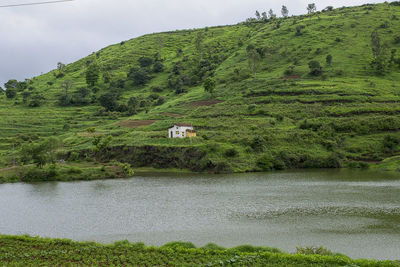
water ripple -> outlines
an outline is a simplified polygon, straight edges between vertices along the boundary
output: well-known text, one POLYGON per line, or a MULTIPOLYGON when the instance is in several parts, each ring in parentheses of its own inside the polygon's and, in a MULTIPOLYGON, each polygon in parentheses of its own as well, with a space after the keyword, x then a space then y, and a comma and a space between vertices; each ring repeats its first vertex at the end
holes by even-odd
POLYGON ((231 211, 230 216, 232 217, 253 219, 258 220, 274 218, 285 216, 294 216, 298 217, 315 216, 348 216, 371 217, 382 217, 384 216, 399 217, 400 220, 400 207, 360 207, 332 206, 318 206, 314 207, 291 207, 275 209, 271 209, 262 211, 231 211))

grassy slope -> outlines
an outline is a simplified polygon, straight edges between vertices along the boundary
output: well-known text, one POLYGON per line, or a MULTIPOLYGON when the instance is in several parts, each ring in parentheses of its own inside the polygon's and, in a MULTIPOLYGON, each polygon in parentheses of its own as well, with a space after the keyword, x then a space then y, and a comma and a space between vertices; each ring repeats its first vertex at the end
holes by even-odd
POLYGON ((273 249, 267 248, 253 248, 246 246, 226 250, 215 245, 200 249, 194 248, 186 243, 181 246, 171 244, 160 248, 146 247, 142 244, 132 244, 128 242, 117 242, 113 245, 102 245, 94 243, 82 243, 66 240, 34 238, 30 237, 0 236, 0 263, 10 266, 20 266, 24 265, 35 266, 97 266, 101 265, 110 266, 232 266, 399 266, 399 262, 363 260, 352 260, 344 256, 298 255, 293 255, 277 252, 273 249))
MULTIPOLYGON (((397 134, 400 127, 399 112, 400 90, 398 82, 400 78, 399 68, 395 67, 385 76, 375 76, 369 66, 371 59, 370 35, 373 30, 388 21, 388 27, 379 29, 381 38, 393 48, 400 49, 400 45, 392 42, 400 30, 400 16, 400 7, 379 4, 371 6, 346 8, 311 16, 294 17, 282 21, 280 28, 275 27, 276 22, 245 24, 204 29, 180 31, 148 35, 110 46, 77 62, 67 65, 65 78, 57 79, 51 72, 33 79, 33 86, 47 97, 45 104, 38 108, 30 108, 22 104, 22 95, 15 100, 8 100, 0 94, 0 165, 7 166, 10 162, 13 142, 32 136, 42 137, 56 135, 63 139, 65 150, 77 150, 91 148, 91 139, 81 134, 89 127, 96 127, 97 131, 115 136, 112 145, 191 146, 200 147, 208 151, 211 160, 215 162, 227 162, 234 171, 249 171, 257 169, 256 161, 266 153, 278 157, 289 167, 328 167, 331 158, 340 159, 345 162, 358 161, 379 161, 396 155, 400 151, 384 152, 382 148, 383 137, 389 133, 397 134), (167 68, 162 74, 156 74, 149 84, 140 88, 127 84, 121 102, 132 96, 148 97, 153 86, 166 88, 159 94, 167 99, 164 105, 151 107, 148 113, 142 112, 129 118, 120 113, 109 116, 95 116, 99 106, 95 105, 80 107, 59 107, 56 101, 61 92, 60 83, 67 79, 75 81, 72 91, 85 85, 85 76, 81 70, 86 61, 95 59, 105 69, 110 69, 113 77, 125 79, 130 67, 136 66, 140 56, 151 56, 159 51, 167 68), (215 97, 211 97, 200 87, 186 87, 187 92, 179 95, 165 86, 174 63, 187 58, 188 62, 196 62, 198 56, 193 42, 200 30, 205 38, 203 43, 205 54, 216 55, 222 58, 215 72, 217 83, 215 97), (167 128, 174 122, 194 123, 199 135, 191 145, 189 140, 172 140, 167 138, 167 128), (268 48, 268 56, 262 61, 256 81, 249 75, 246 47, 250 44, 268 48), (315 59, 323 63, 326 80, 308 76, 308 62, 315 59), (115 124, 129 119, 134 120, 150 119, 157 120, 153 125, 132 129, 115 124), (285 70, 296 61, 295 74, 303 78, 296 80, 281 79, 285 70), (255 136, 262 137, 267 148, 263 151, 254 151, 250 145, 255 136), (217 98, 225 102, 211 106, 192 106, 190 102, 217 98), (224 154, 228 148, 235 148, 239 153, 231 159, 224 154), (295 36, 296 28, 299 24, 306 26, 301 36, 295 36), (332 66, 326 66, 325 59, 329 53, 333 56, 332 66), (180 113, 183 117, 172 117, 166 113, 180 113), (248 110, 251 104, 257 104, 255 110, 248 110), (177 49, 182 49, 184 55, 177 55, 177 49), (67 124, 71 127, 67 130, 62 127, 67 124)), ((101 95, 107 88, 96 94, 101 95)))

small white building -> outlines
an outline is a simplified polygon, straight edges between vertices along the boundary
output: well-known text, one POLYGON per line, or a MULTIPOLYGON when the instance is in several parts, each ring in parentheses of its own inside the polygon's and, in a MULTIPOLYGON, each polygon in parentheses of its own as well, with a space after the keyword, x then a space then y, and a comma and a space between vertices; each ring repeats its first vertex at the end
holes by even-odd
POLYGON ((196 131, 194 131, 194 129, 192 125, 188 124, 176 123, 173 127, 169 129, 169 138, 179 138, 196 137, 196 131))

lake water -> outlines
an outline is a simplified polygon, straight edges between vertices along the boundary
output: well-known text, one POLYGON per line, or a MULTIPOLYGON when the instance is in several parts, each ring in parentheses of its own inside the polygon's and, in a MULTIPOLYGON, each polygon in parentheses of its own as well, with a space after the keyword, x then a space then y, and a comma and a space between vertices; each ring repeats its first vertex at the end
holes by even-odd
POLYGON ((245 244, 277 247, 289 252, 295 251, 296 246, 323 246, 354 258, 400 259, 400 175, 367 171, 333 170, 318 170, 252 174, 239 174, 218 176, 210 175, 136 175, 133 179, 66 183, 6 184, 0 185, 0 233, 12 235, 25 234, 109 243, 126 239, 135 242, 143 241, 147 244, 160 245, 170 241, 190 241, 199 246, 212 242, 228 247, 245 244))

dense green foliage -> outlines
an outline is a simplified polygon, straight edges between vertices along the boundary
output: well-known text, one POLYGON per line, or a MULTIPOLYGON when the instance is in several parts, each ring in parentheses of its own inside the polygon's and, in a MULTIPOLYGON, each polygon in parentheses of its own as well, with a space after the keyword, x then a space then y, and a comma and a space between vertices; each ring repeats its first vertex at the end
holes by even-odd
POLYGON ((309 253, 295 255, 283 253, 276 249, 247 246, 241 246, 230 249, 225 249, 214 244, 210 244, 202 248, 196 248, 193 244, 185 242, 175 242, 167 244, 161 248, 147 247, 142 243, 131 243, 127 241, 116 242, 112 245, 104 245, 93 243, 79 243, 64 239, 44 239, 25 236, 0 236, 0 264, 8 266, 126 266, 328 266, 367 266, 371 267, 380 266, 400 266, 399 262, 363 260, 352 260, 345 256, 332 254, 328 255, 313 255, 309 253))
MULTIPOLYGON (((259 13, 259 17, 236 25, 151 34, 110 46, 69 65, 59 63, 55 71, 24 81, 11 80, 5 85, 7 94, 0 94, 0 167, 8 167, 13 161, 22 162, 18 152, 31 143, 38 143, 50 136, 56 136, 62 143, 55 158, 67 160, 72 151, 81 154, 93 149, 93 135, 113 136, 107 151, 116 156, 127 147, 147 148, 131 150, 158 159, 154 161, 141 160, 140 154, 132 156, 129 163, 136 167, 146 162, 153 167, 189 168, 185 162, 197 165, 191 169, 221 172, 235 171, 240 172, 292 168, 308 168, 367 167, 399 155, 400 107, 400 54, 400 7, 398 2, 335 9, 328 7, 319 12, 312 5, 308 7, 309 15, 287 17, 289 6, 282 10, 283 18, 276 18, 274 13, 259 13), (193 124, 199 137, 185 140, 168 139, 167 129, 176 122, 193 124), (89 134, 85 131, 90 127, 95 127, 97 132, 89 134)), ((88 153, 94 160, 113 160, 106 155, 101 157, 88 153)))
MULTIPOLYGON (((31 165, 9 168, 0 170, 0 184, 5 183, 26 182, 30 183, 34 182, 55 181, 68 181, 87 180, 85 181, 104 179, 115 179, 131 177, 134 173, 129 163, 110 162, 109 164, 105 165, 86 163, 78 163, 74 162, 72 163, 49 164, 40 168, 31 165)), ((78 155, 72 155, 71 158, 75 157, 78 158, 78 155)))

